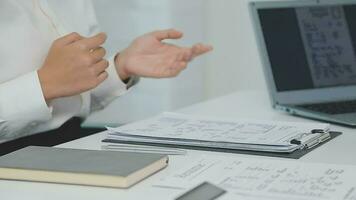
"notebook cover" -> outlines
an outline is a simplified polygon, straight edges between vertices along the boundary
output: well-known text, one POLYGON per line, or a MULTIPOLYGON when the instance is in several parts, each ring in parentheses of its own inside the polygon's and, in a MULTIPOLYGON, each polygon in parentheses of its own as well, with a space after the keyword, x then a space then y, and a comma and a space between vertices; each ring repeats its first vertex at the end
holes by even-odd
POLYGON ((0 173, 2 168, 10 168, 45 171, 90 174, 120 177, 125 177, 141 169, 162 159, 168 159, 167 155, 123 152, 113 151, 88 150, 76 149, 58 148, 46 147, 30 146, 0 157, 0 173))

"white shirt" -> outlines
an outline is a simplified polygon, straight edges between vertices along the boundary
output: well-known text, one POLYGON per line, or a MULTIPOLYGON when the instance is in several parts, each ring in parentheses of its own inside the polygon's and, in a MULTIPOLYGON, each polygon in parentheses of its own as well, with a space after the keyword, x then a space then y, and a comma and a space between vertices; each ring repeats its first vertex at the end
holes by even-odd
POLYGON ((100 86, 88 92, 75 96, 53 100, 47 105, 44 98, 38 76, 37 71, 42 65, 52 43, 56 39, 72 32, 77 32, 84 36, 91 36, 100 31, 98 25, 91 1, 87 0, 0 0, 0 36, 0 143, 24 136, 57 128, 74 116, 86 117, 93 111, 102 108, 110 102, 117 96, 124 94, 127 91, 126 86, 118 77, 114 64, 114 57, 108 59, 110 64, 107 70, 109 74, 109 78, 103 82, 100 86))

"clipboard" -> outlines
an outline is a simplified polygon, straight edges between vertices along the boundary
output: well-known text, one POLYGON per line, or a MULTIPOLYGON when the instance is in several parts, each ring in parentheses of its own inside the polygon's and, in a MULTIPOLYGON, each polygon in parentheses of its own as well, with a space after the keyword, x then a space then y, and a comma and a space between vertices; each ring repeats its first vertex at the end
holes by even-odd
MULTIPOLYGON (((185 145, 167 144, 149 142, 127 141, 123 140, 105 139, 101 142, 114 143, 119 143, 130 144, 143 145, 175 148, 190 149, 195 150, 212 151, 230 153, 244 154, 261 156, 274 157, 287 158, 294 159, 298 159, 317 148, 318 147, 323 145, 342 134, 342 132, 330 131, 326 133, 330 136, 316 142, 312 140, 308 141, 310 146, 308 146, 308 143, 302 143, 299 145, 305 145, 305 148, 300 148, 292 152, 268 152, 264 151, 242 150, 238 149, 220 148, 204 146, 185 145)), ((312 130, 310 134, 313 134, 313 132, 319 132, 322 130, 316 129, 312 130)), ((295 139, 296 140, 291 142, 296 142, 299 140, 295 139)))
POLYGON ((114 128, 107 127, 108 131, 108 135, 102 142, 133 144, 159 146, 212 151, 258 155, 291 158, 297 159, 319 146, 336 137, 342 133, 330 131, 330 124, 322 123, 306 123, 292 122, 270 121, 246 120, 242 119, 238 120, 224 119, 201 116, 196 116, 173 113, 163 113, 159 115, 151 118, 114 128))

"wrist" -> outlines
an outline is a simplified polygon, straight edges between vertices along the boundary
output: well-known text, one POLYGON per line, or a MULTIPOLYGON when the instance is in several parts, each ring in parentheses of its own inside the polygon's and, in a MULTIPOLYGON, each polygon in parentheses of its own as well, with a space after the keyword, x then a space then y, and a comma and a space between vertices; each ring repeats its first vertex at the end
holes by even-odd
POLYGON ((45 72, 41 69, 40 68, 37 72, 41 87, 43 96, 46 101, 47 102, 55 98, 56 98, 56 96, 53 89, 51 89, 55 87, 52 87, 50 82, 49 79, 46 78, 46 76, 45 72))
POLYGON ((131 74, 127 72, 126 68, 124 62, 125 64, 124 54, 126 53, 122 52, 115 55, 114 61, 117 73, 120 79, 125 82, 127 80, 131 77, 131 74))

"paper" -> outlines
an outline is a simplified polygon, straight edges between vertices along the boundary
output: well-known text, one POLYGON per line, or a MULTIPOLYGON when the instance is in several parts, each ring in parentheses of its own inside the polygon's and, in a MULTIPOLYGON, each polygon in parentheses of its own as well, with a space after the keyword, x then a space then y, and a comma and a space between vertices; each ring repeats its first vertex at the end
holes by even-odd
POLYGON ((309 7, 296 8, 296 13, 300 29, 300 33, 302 38, 306 53, 306 57, 308 62, 314 86, 318 87, 322 87, 340 85, 348 85, 356 83, 356 58, 354 53, 354 49, 352 41, 343 6, 324 6, 319 8, 309 7))
POLYGON ((356 167, 352 166, 333 165, 323 164, 312 164, 297 162, 245 158, 213 157, 203 156, 194 162, 188 162, 185 166, 154 183, 153 187, 165 188, 172 190, 172 195, 178 195, 196 186, 205 181, 212 183, 228 191, 226 194, 218 199, 260 200, 267 199, 272 200, 332 200, 336 199, 351 200, 356 200, 356 167))
POLYGON ((289 149, 294 149, 298 146, 289 144, 291 140, 302 136, 303 134, 308 133, 313 129, 320 129, 327 130, 329 125, 320 123, 299 123, 281 122, 242 120, 226 120, 198 117, 187 115, 172 113, 165 113, 156 117, 116 128, 108 128, 109 132, 108 139, 119 139, 131 141, 136 141, 138 140, 146 142, 154 141, 169 144, 174 144, 178 142, 181 144, 189 144, 200 145, 204 140, 204 145, 208 141, 210 146, 221 145, 215 143, 224 143, 225 148, 230 145, 239 144, 249 147, 253 144, 265 145, 264 148, 274 149, 279 146, 282 151, 289 149))

